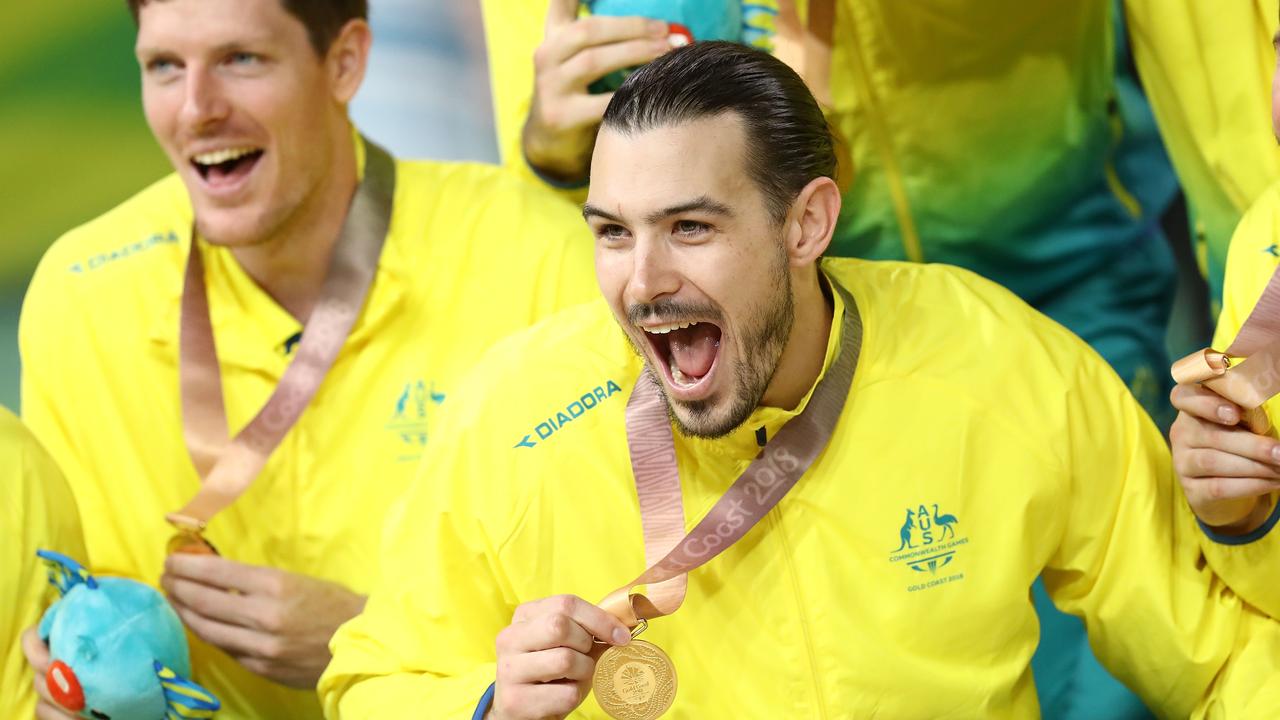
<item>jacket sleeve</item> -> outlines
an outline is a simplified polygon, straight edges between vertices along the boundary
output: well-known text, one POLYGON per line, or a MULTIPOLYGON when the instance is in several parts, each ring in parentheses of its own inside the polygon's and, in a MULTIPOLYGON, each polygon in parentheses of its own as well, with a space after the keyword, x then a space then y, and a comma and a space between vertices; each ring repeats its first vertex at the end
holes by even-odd
MULTIPOLYGON (((74 378, 68 377, 76 372, 75 363, 90 355, 77 345, 82 336, 74 330, 76 319, 74 290, 59 284, 57 258, 51 250, 38 268, 25 297, 19 325, 19 347, 22 364, 21 387, 21 414, 23 422, 52 458, 74 491, 77 479, 84 477, 83 466, 75 449, 76 420, 75 415, 74 378)), ((80 560, 93 567, 93 558, 81 555, 80 560)))
MULTIPOLYGON (((477 484, 450 482, 460 478, 506 477, 490 452, 488 458, 466 439, 484 432, 483 428, 469 428, 466 418, 454 415, 425 461, 411 489, 389 515, 383 541, 380 579, 362 614, 341 627, 329 644, 334 656, 318 688, 327 718, 388 718, 416 714, 444 720, 469 719, 495 675, 495 639, 515 610, 514 595, 497 562, 500 544, 478 520, 475 508, 484 507, 485 517, 508 517, 500 508, 509 498, 490 496, 477 484)), ((466 392, 454 397, 455 407, 466 402, 466 392)))
POLYGON ((1269 717, 1280 701, 1280 624, 1240 599, 1206 563, 1200 548, 1201 534, 1177 484, 1163 437, 1113 374, 1100 361, 1083 364, 1066 396, 1064 422, 1066 485, 1063 489, 1065 530, 1043 574, 1049 594, 1061 609, 1084 618, 1092 647, 1104 664, 1160 714, 1169 717, 1218 718, 1269 717))
POLYGON ((534 83, 533 55, 543 38, 548 0, 481 0, 486 40, 498 146, 503 167, 526 181, 548 188, 577 205, 586 199, 585 187, 556 184, 536 173, 525 160, 521 142, 522 129, 531 105, 534 83))
MULTIPOLYGON (((1273 187, 1265 193, 1259 201, 1244 217, 1233 236, 1228 257, 1222 309, 1215 334, 1213 348, 1224 351, 1235 338, 1280 263, 1280 189, 1273 187)), ((1222 535, 1201 523, 1203 551, 1209 564, 1231 588, 1249 603, 1276 618, 1280 618, 1280 586, 1266 569, 1280 567, 1280 532, 1274 529, 1280 517, 1280 501, 1270 516, 1255 532, 1239 536, 1222 535)), ((1273 398, 1265 406, 1274 427, 1280 424, 1280 398, 1273 398)))

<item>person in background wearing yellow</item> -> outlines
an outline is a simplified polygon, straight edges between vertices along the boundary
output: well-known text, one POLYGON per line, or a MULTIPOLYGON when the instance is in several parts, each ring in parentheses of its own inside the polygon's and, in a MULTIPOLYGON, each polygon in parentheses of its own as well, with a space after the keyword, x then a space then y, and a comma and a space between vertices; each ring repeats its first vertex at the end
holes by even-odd
POLYGON ((1130 39, 1139 75, 1186 198, 1198 259, 1209 285, 1215 316, 1223 295, 1223 281, 1230 239, 1243 214, 1280 176, 1280 151, 1267 118, 1275 57, 1273 43, 1280 3, 1275 0, 1244 0, 1228 3, 1168 2, 1161 0, 1124 0, 1130 39))
MULTIPOLYGON (((224 430, 235 436, 263 406, 308 336, 302 329, 319 307, 352 200, 378 152, 352 129, 346 109, 362 80, 371 41, 365 0, 133 0, 145 116, 176 171, 99 218, 64 235, 45 254, 26 296, 20 327, 24 419, 62 467, 85 518, 88 568, 161 585, 193 634, 194 680, 222 699, 221 719, 320 717, 314 686, 329 657, 327 642, 338 625, 358 612, 373 580, 382 517, 444 425, 440 411, 456 379, 489 344, 552 311, 594 296, 589 238, 572 206, 489 167, 429 162, 384 162, 395 173, 387 231, 355 323, 313 399, 243 496, 209 524, 204 537, 222 556, 166 555, 174 530, 165 520, 200 490, 179 378, 185 270, 191 251, 202 264, 208 320, 216 346, 211 388, 225 397, 224 430)), ((357 232, 370 222, 351 211, 357 232)))
MULTIPOLYGON (((828 255, 948 263, 967 268, 997 282, 1082 337, 1111 364, 1161 428, 1173 421, 1167 398, 1165 337, 1173 295, 1175 264, 1159 220, 1176 193, 1176 183, 1141 93, 1128 75, 1117 6, 1112 0, 1059 3, 866 0, 753 0, 741 3, 745 41, 768 50, 800 72, 821 103, 840 140, 843 208, 828 255)), ((590 83, 615 70, 642 64, 668 50, 666 24, 637 17, 580 16, 580 0, 483 0, 499 145, 504 164, 529 179, 557 186, 580 202, 585 193, 589 152, 608 96, 589 93, 590 83)), ((1035 679, 1049 698, 1046 711, 1054 720, 1148 717, 1130 693, 1104 675, 1091 655, 1081 625, 1056 611, 1038 583, 1034 592, 1044 623, 1035 679)), ((685 7, 716 7, 711 1, 681 3, 685 7)))
POLYGON ((798 75, 770 55, 730 43, 697 43, 667 54, 634 73, 611 100, 595 148, 585 217, 596 235, 596 270, 604 300, 565 311, 493 348, 457 390, 458 413, 387 526, 379 581, 362 614, 339 629, 320 691, 329 718, 383 718, 417 707, 437 718, 603 718, 592 690, 597 641, 626 646, 632 618, 594 606, 682 541, 678 534, 650 557, 638 470, 667 458, 677 469, 681 535, 708 516, 726 519, 703 535, 703 546, 724 551, 688 574, 684 605, 650 622, 642 638, 664 649, 680 673, 672 717, 1039 717, 1029 663, 1039 635, 1028 588, 1039 574, 1056 603, 1085 619, 1097 656, 1161 715, 1172 717, 1264 717, 1280 709, 1280 624, 1243 603, 1199 562, 1198 529, 1175 485, 1164 438, 1115 374, 1086 344, 993 283, 954 267, 825 258, 841 208, 833 143, 821 111, 798 75), (716 504, 763 462, 747 487, 778 497, 779 477, 803 475, 753 527, 716 504), (671 435, 659 444, 633 424, 639 408, 671 435), (829 432, 802 462, 796 447, 829 432), (710 544, 742 527, 736 543, 710 544))
MULTIPOLYGON (((1280 617, 1280 596, 1269 573, 1260 570, 1274 566, 1274 556, 1280 549, 1280 533, 1273 530, 1280 517, 1280 445, 1274 428, 1280 419, 1280 397, 1263 404, 1273 428, 1267 435, 1255 434, 1246 426, 1244 409, 1200 384, 1186 383, 1175 386, 1170 398, 1179 412, 1170 434, 1175 466, 1189 502, 1199 518, 1206 537, 1205 555, 1216 571, 1223 573, 1244 599, 1276 617, 1280 617)), ((1225 350, 1233 343, 1280 264, 1280 180, 1266 189, 1247 212, 1233 234, 1227 259, 1222 309, 1211 347, 1225 350)), ((1272 52, 1271 142, 1280 142, 1280 58, 1272 52)), ((1273 3, 1271 18, 1279 12, 1273 3)))
MULTIPOLYGON (((46 567, 36 556, 37 549, 48 549, 73 557, 85 557, 85 549, 76 502, 57 466, 32 435, 12 413, 0 406, 0 491, 5 499, 0 508, 0 606, 6 609, 0 617, 0 718, 31 718, 37 716, 37 692, 46 693, 43 675, 36 677, 24 656, 21 644, 25 630, 38 622, 46 607, 56 599, 56 592, 46 578, 46 567)), ((39 718, 56 706, 42 700, 39 718)))

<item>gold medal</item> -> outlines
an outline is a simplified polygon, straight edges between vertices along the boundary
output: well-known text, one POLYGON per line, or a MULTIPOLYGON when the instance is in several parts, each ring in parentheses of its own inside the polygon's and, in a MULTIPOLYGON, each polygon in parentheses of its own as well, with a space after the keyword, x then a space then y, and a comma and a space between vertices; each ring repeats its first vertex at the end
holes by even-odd
POLYGON ((654 720, 662 716, 673 704, 677 687, 677 681, 674 665, 661 649, 649 642, 633 639, 628 645, 608 647, 598 660, 593 679, 593 690, 598 703, 614 720, 654 720))
POLYGON ((181 553, 203 555, 219 555, 216 549, 204 538, 200 529, 193 526, 179 525, 177 532, 170 538, 167 544, 167 554, 177 554, 181 553))

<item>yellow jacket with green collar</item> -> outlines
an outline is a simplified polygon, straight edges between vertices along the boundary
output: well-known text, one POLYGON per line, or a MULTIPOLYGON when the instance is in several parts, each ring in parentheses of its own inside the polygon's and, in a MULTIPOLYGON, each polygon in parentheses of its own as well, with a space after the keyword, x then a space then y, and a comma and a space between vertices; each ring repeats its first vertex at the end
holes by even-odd
MULTIPOLYGON (((419 457, 432 452, 446 421, 442 409, 456 381, 491 343, 558 309, 595 295, 590 236, 576 208, 481 165, 398 161, 391 223, 369 296, 336 362, 309 406, 246 494, 214 520, 207 536, 230 559, 332 580, 362 594, 372 588, 382 516, 410 480, 419 457)), ((157 584, 171 530, 163 517, 192 498, 200 482, 183 442, 178 374, 179 307, 193 214, 179 178, 171 175, 105 215, 59 239, 43 258, 26 296, 20 329, 24 418, 63 468, 81 507, 91 569, 157 584)), ((288 366, 302 327, 246 274, 228 250, 200 243, 229 423, 235 433, 260 409, 288 366)), ((256 676, 218 649, 197 640, 192 645, 193 679, 222 699, 221 720, 320 718, 314 691, 291 689, 256 676)))
POLYGON ((0 505, 0 606, 5 609, 0 615, 0 718, 34 718, 36 701, 33 672, 22 651, 20 637, 25 630, 37 624, 46 608, 58 596, 47 579, 45 565, 35 556, 38 549, 52 550, 76 558, 85 558, 84 542, 75 500, 57 466, 32 435, 12 413, 0 406, 0 492, 4 498, 0 505))
MULTIPOLYGON (((1039 717, 1029 663, 1039 636, 1028 588, 1039 574, 1058 606, 1085 619, 1098 657, 1153 707, 1168 717, 1267 717, 1280 701, 1280 626, 1240 601, 1201 562, 1198 530, 1174 481, 1164 440, 1110 369, 1079 340, 991 283, 956 268, 829 259, 824 270, 853 294, 865 333, 853 385, 831 442, 792 491, 738 543, 689 576, 688 596, 676 614, 652 622, 644 637, 667 650, 681 676, 671 717, 890 718, 1039 717)), ((456 392, 453 420, 386 527, 381 560, 383 572, 363 614, 339 629, 320 691, 329 718, 383 718, 413 707, 438 718, 470 718, 495 675, 495 640, 519 603, 566 592, 596 601, 643 570, 644 546, 626 439, 623 410, 642 367, 602 301, 563 312, 494 348, 456 392)), ((759 451, 758 432, 770 438, 809 401, 791 410, 761 408, 724 439, 676 439, 687 527, 698 522, 759 451)), ((837 299, 826 363, 834 357, 843 307, 837 299)), ((605 718, 590 698, 571 717, 605 718)))

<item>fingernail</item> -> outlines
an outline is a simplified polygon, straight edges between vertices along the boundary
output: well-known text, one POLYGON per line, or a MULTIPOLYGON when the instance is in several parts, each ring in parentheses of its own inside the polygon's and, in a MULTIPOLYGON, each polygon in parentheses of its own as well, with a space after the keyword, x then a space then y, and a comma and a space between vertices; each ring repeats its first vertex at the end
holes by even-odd
POLYGON ((1273 446, 1271 453, 1272 457, 1277 461, 1280 462, 1280 445, 1275 445, 1277 446, 1273 446))
POLYGON ((1219 407, 1218 412, 1218 416, 1223 422, 1232 423, 1236 422, 1238 418, 1237 418, 1235 410, 1232 406, 1224 405, 1219 407))
POLYGON ((650 20, 647 26, 649 35, 665 38, 668 33, 668 27, 666 22, 659 20, 650 20))
POLYGON ((612 640, 614 645, 625 645, 630 641, 631 637, 629 632, 622 628, 617 628, 613 631, 612 640))

